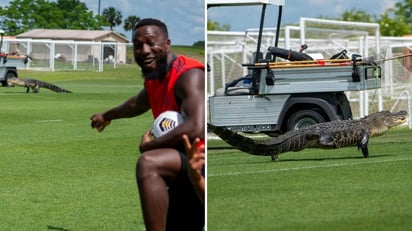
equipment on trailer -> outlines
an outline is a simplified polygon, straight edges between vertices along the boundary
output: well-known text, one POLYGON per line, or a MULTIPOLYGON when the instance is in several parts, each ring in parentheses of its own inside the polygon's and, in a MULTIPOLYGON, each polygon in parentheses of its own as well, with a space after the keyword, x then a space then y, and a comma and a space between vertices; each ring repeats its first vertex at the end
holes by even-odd
POLYGON ((29 57, 26 55, 20 55, 17 53, 6 53, 2 51, 3 45, 3 37, 5 33, 3 30, 0 30, 0 37, 1 35, 0 42, 0 83, 4 86, 8 86, 7 78, 8 79, 9 78, 18 77, 17 68, 18 67, 25 67, 28 61, 29 57))
POLYGON ((218 6, 231 6, 258 5, 262 6, 256 51, 251 63, 241 64, 248 69, 248 74, 229 83, 223 89, 217 89, 214 95, 209 98, 209 113, 210 123, 215 126, 228 128, 233 131, 250 132, 263 132, 270 135, 276 135, 317 123, 339 120, 353 119, 350 104, 344 91, 360 91, 381 88, 381 68, 377 63, 364 61, 360 55, 353 55, 349 58, 345 49, 328 59, 315 60, 303 52, 307 47, 304 43, 299 51, 294 51, 278 48, 280 25, 284 0, 207 0, 208 8, 218 6), (278 20, 275 41, 272 47, 268 47, 264 54, 260 49, 266 8, 269 4, 278 6, 278 20), (281 57, 287 61, 279 61, 281 57))

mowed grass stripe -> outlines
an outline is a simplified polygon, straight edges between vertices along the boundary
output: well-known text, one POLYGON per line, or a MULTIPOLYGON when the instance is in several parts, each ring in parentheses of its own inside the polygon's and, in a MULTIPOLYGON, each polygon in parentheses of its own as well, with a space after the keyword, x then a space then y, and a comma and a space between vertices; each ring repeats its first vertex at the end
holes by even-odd
POLYGON ((409 230, 412 224, 412 186, 410 182, 412 175, 411 148, 412 150, 412 131, 405 129, 396 129, 383 136, 372 138, 369 147, 371 157, 365 160, 356 147, 333 150, 307 149, 296 153, 292 152, 280 155, 280 161, 275 162, 268 156, 253 156, 232 148, 222 142, 212 140, 208 142, 208 230, 270 230, 295 231, 360 230, 409 230))
MULTIPOLYGON (((135 165, 139 154, 138 147, 141 135, 151 127, 152 120, 151 111, 139 118, 116 120, 101 134, 91 129, 89 117, 94 113, 100 112, 124 102, 128 98, 136 94, 143 87, 143 79, 137 65, 118 65, 116 69, 111 66, 105 66, 104 72, 84 71, 60 71, 52 72, 19 70, 19 76, 26 78, 31 77, 49 82, 73 92, 72 94, 58 94, 43 88, 38 94, 26 93, 26 89, 21 87, 0 87, 0 203, 0 231, 31 230, 97 230, 102 231, 125 230, 144 230, 144 226, 135 176, 135 165)), ((197 48, 196 55, 200 53, 197 48)))
POLYGON ((152 119, 149 112, 139 119, 120 120, 112 122, 105 132, 98 133, 90 128, 90 115, 121 103, 141 89, 143 80, 135 68, 120 68, 115 71, 121 78, 114 79, 111 71, 99 73, 98 78, 93 79, 94 73, 80 72, 59 72, 55 73, 41 72, 21 71, 20 76, 29 76, 40 79, 46 79, 72 91, 72 94, 58 94, 42 88, 39 94, 26 93, 24 88, 17 87, 9 88, 0 88, 2 94, 0 117, 2 124, 0 128, 0 145, 1 149, 0 162, 0 230, 46 230, 50 229, 69 230, 140 230, 144 229, 135 177, 135 163, 139 155, 138 148, 139 136, 150 127, 152 119), (61 83, 55 78, 65 78, 61 83))
POLYGON ((339 163, 329 164, 315 165, 285 168, 276 168, 263 170, 249 171, 230 172, 220 173, 215 174, 211 173, 208 174, 208 177, 227 176, 232 176, 250 174, 255 174, 268 173, 282 171, 296 171, 310 169, 320 168, 341 167, 355 165, 374 164, 390 162, 407 161, 411 161, 412 157, 408 158, 393 159, 381 160, 372 161, 350 162, 339 163))

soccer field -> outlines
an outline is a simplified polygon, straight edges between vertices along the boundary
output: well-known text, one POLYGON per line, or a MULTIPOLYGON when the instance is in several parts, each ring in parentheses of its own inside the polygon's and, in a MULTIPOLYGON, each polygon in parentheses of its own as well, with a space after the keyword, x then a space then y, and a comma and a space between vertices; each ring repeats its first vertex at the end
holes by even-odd
POLYGON ((291 152, 279 155, 281 161, 273 162, 269 156, 253 156, 231 148, 222 141, 208 140, 208 230, 311 230, 316 231, 325 230, 410 230, 412 223, 412 155, 412 131, 403 128, 393 130, 380 137, 372 138, 369 145, 370 158, 364 159, 361 152, 355 147, 332 150, 309 149, 298 152, 291 152))
MULTIPOLYGON (((51 72, 18 70, 21 78, 35 78, 49 82, 73 92, 72 94, 58 94, 43 88, 38 94, 26 93, 26 89, 21 87, 0 87, 0 218, 0 231, 33 230, 97 230, 101 231, 126 230, 145 230, 135 178, 135 164, 139 154, 138 148, 141 135, 150 128, 153 120, 150 112, 133 119, 114 120, 102 134, 90 128, 90 118, 93 113, 100 112, 118 105, 142 89, 143 81, 137 65, 120 65, 115 69, 109 65, 104 67, 104 72, 51 72)), ((199 58, 203 57, 203 48, 178 47, 174 49, 177 53, 199 58)))
MULTIPOLYGON (((143 81, 136 66, 121 65, 118 69, 105 68, 105 72, 43 72, 19 71, 20 76, 36 78, 50 82, 73 92, 73 94, 58 94, 42 88, 39 94, 26 94, 25 89, 20 87, 8 88, 0 87, 0 188, 0 230, 144 230, 134 173, 141 133, 149 129, 152 121, 151 114, 147 113, 139 118, 113 121, 103 134, 90 129, 90 117, 93 113, 102 111, 119 104, 142 88, 143 81)), ((412 224, 412 155, 412 131, 404 128, 397 128, 380 137, 372 138, 369 146, 370 158, 364 159, 356 147, 333 150, 322 150, 310 149, 295 153, 280 154, 280 161, 274 163, 269 156, 263 157, 252 156, 231 148, 221 141, 211 140, 208 144, 208 230, 409 230, 412 224)))
POLYGON ((115 120, 103 133, 98 133, 90 127, 90 117, 93 113, 102 111, 121 103, 142 88, 143 81, 136 66, 122 66, 117 69, 106 68, 103 73, 93 72, 43 72, 21 71, 19 76, 42 79, 72 91, 72 94, 56 93, 42 88, 38 94, 25 93, 26 89, 20 87, 0 88, 0 132, 1 136, 0 143, 1 150, 0 161, 0 230, 144 230, 134 172, 136 160, 139 155, 138 148, 141 134, 150 128, 152 120, 150 112, 138 119, 115 120))

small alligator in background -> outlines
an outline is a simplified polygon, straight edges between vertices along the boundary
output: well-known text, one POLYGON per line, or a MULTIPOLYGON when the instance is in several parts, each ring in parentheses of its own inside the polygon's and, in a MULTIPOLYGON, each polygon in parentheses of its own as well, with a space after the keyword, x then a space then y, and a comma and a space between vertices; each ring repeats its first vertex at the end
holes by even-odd
POLYGON ((208 128, 227 143, 244 152, 254 155, 271 156, 273 160, 277 160, 279 154, 292 151, 300 151, 306 148, 334 149, 344 147, 357 145, 358 149, 362 149, 362 153, 365 158, 369 157, 368 146, 369 138, 375 136, 382 135, 392 127, 405 123, 407 119, 407 111, 400 111, 396 113, 392 113, 388 111, 380 111, 372 114, 358 120, 339 120, 311 125, 307 127, 287 132, 277 137, 266 140, 256 140, 249 138, 225 128, 208 124, 208 128))
POLYGON ((71 91, 64 89, 50 83, 43 81, 35 79, 29 78, 21 78, 14 77, 6 79, 9 85, 10 86, 14 85, 16 86, 25 87, 27 88, 26 93, 28 93, 31 89, 33 93, 38 93, 40 89, 41 88, 45 88, 53 91, 59 93, 72 93, 71 91))

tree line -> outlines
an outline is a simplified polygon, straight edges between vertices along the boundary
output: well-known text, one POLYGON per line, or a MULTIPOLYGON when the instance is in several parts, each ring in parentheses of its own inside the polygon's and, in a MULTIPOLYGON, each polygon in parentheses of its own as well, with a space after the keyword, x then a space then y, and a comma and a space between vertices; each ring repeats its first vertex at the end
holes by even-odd
POLYGON ((4 7, 0 7, 0 28, 4 30, 8 35, 16 35, 36 28, 49 29, 67 29, 90 30, 101 30, 107 25, 112 31, 114 27, 123 24, 124 31, 132 31, 135 25, 140 19, 140 17, 132 15, 122 21, 123 16, 119 10, 113 7, 109 7, 103 10, 102 15, 94 15, 93 11, 89 10, 84 2, 77 0, 59 0, 55 1, 41 0, 14 0, 4 7))
MULTIPOLYGON (((380 15, 368 15, 365 11, 354 8, 346 11, 339 16, 334 18, 328 17, 320 16, 317 18, 358 22, 364 22, 377 23, 380 25, 380 29, 381 35, 386 36, 401 36, 405 35, 412 34, 412 0, 403 0, 395 3, 394 7, 388 9, 380 15)), ((217 22, 208 19, 207 24, 207 29, 212 30, 229 31, 231 26, 227 24, 221 25, 217 22)))

